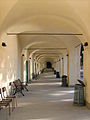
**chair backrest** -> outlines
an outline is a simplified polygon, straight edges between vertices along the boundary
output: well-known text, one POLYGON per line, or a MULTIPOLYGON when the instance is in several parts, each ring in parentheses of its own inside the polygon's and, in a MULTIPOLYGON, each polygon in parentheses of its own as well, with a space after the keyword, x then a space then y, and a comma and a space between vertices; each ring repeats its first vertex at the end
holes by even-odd
POLYGON ((19 80, 16 80, 12 82, 17 86, 21 85, 21 82, 19 80))
POLYGON ((2 92, 0 87, 0 101, 2 101, 2 92))
POLYGON ((6 87, 3 87, 2 90, 2 95, 3 99, 5 97, 7 97, 7 92, 6 87))
POLYGON ((10 81, 9 86, 12 86, 12 82, 11 83, 10 81))
POLYGON ((18 80, 17 80, 13 81, 13 82, 17 90, 19 91, 23 89, 23 87, 20 81, 18 80))
POLYGON ((1 87, 0 89, 0 95, 1 93, 1 87))
POLYGON ((2 90, 2 92, 5 92, 6 91, 6 87, 3 87, 2 90))
POLYGON ((18 80, 22 86, 24 85, 28 85, 27 84, 26 82, 22 82, 19 78, 18 80))
POLYGON ((21 85, 22 83, 20 79, 19 78, 18 81, 21 85))
POLYGON ((12 89, 14 86, 14 82, 10 82, 9 85, 12 89))

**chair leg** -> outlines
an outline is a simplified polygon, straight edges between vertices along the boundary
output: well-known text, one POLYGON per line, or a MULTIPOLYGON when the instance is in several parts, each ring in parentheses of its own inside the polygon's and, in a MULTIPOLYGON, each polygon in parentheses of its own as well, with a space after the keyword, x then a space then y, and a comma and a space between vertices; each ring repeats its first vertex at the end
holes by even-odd
POLYGON ((26 91, 30 91, 26 88, 28 87, 25 87, 26 91))
POLYGON ((14 110, 16 106, 17 108, 17 95, 16 98, 13 98, 13 102, 14 108, 14 110))
POLYGON ((14 109, 14 99, 12 99, 12 113, 14 109))
POLYGON ((21 94, 24 96, 23 92, 21 90, 21 94))
POLYGON ((18 106, 17 99, 17 95, 16 98, 16 108, 18 106))
POLYGON ((19 91, 16 89, 15 88, 15 92, 12 94, 14 95, 19 91))
POLYGON ((6 120, 8 120, 7 108, 8 107, 4 107, 6 108, 6 120))
POLYGON ((9 105, 9 117, 11 115, 10 104, 9 105))

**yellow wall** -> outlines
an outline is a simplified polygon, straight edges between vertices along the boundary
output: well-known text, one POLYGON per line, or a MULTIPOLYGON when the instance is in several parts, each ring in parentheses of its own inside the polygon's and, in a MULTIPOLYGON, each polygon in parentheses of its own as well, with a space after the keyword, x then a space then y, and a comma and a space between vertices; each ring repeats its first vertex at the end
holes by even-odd
POLYGON ((0 87, 1 87, 7 86, 6 87, 10 84, 8 83, 14 80, 17 79, 18 75, 17 72, 18 74, 17 70, 18 72, 18 47, 17 36, 8 36, 5 34, 4 33, 0 39, 0 87), (5 48, 1 46, 2 41, 3 41, 5 42, 7 46, 5 48))

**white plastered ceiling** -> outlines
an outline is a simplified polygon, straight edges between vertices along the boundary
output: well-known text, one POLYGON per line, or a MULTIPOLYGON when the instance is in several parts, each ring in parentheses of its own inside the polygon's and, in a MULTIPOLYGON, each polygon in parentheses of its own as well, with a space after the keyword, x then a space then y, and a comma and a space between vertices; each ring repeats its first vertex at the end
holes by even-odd
MULTIPOLYGON (((2 30, 6 30, 6 33, 17 33, 44 32, 49 32, 54 33, 52 32, 59 33, 75 33, 79 34, 81 33, 84 35, 82 36, 52 36, 54 35, 48 36, 40 36, 22 35, 18 35, 18 40, 19 40, 22 47, 22 49, 31 48, 43 48, 41 47, 50 48, 67 48, 67 50, 72 46, 76 47, 79 43, 80 45, 80 40, 84 41, 83 40, 85 37, 87 27, 84 22, 85 21, 85 17, 84 19, 80 18, 83 16, 79 13, 79 9, 80 11, 83 9, 84 9, 84 5, 88 6, 88 0, 79 0, 78 5, 76 8, 77 2, 78 1, 71 0, 73 1, 67 0, 44 0, 18 0, 14 2, 10 2, 12 3, 11 9, 8 11, 6 16, 1 25, 2 30), (83 6, 81 7, 79 8, 79 6, 83 6)), ((11 1, 8 0, 7 4, 9 5, 9 2, 11 1)), ((61 52, 63 51, 59 50, 60 53, 63 53, 61 52)), ((2 6, 4 3, 5 2, 2 2, 2 6)), ((42 49, 39 49, 40 52, 42 49)), ((87 7, 86 11, 88 9, 87 7)), ((35 50, 39 50, 37 49, 35 49, 35 50)))

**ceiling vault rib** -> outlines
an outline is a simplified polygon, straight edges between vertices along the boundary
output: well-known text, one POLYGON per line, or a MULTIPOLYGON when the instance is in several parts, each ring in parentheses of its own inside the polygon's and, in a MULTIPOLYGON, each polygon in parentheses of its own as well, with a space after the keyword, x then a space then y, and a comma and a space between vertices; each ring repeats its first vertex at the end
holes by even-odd
POLYGON ((45 50, 58 50, 63 49, 61 50, 66 49, 68 48, 29 48, 27 49, 27 48, 23 50, 34 50, 38 49, 45 50))
POLYGON ((54 36, 59 35, 66 36, 64 35, 68 36, 67 35, 71 36, 69 35, 73 36, 71 35, 76 35, 80 36, 84 34, 80 33, 62 33, 56 32, 58 33, 51 32, 53 33, 49 32, 51 33, 47 32, 43 32, 39 33, 41 32, 37 32, 25 33, 17 33, 9 32, 11 33, 7 33, 7 35, 56 35, 54 36))

